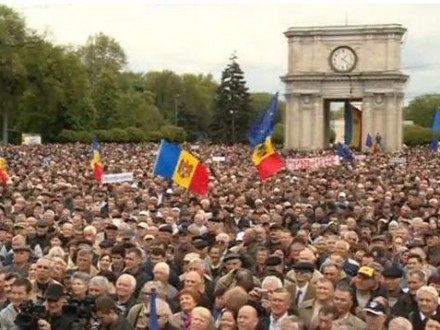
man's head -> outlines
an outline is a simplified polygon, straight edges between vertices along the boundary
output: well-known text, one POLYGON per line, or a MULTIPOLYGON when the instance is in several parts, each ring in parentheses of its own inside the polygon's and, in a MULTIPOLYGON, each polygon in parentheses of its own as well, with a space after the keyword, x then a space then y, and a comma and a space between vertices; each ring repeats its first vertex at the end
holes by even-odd
POLYGON ((278 288, 273 291, 271 298, 271 313, 278 318, 284 315, 288 310, 291 302, 290 293, 284 288, 278 288))
POLYGON ((383 329, 383 327, 387 319, 387 315, 385 306, 379 302, 375 300, 373 300, 367 305, 365 309, 366 315, 366 321, 368 329, 375 330, 379 330, 383 329))
POLYGON ((417 291, 416 298, 418 307, 421 313, 425 315, 430 315, 434 313, 437 309, 438 305, 439 295, 437 291, 434 287, 428 286, 423 286, 417 291))
POLYGON ((102 296, 106 295, 110 287, 110 283, 108 279, 106 277, 102 276, 94 276, 90 281, 88 285, 88 294, 96 298, 102 296))
POLYGON ((137 248, 131 248, 126 252, 125 259, 125 265, 128 271, 137 271, 139 268, 142 261, 142 255, 141 251, 137 248))
POLYGON ((326 279, 330 280, 333 284, 333 285, 337 285, 341 279, 341 269, 339 265, 335 263, 330 262, 330 263, 322 265, 321 270, 321 272, 326 279))
POLYGON ((44 294, 44 296, 46 303, 47 309, 50 315, 61 315, 64 303, 64 287, 60 284, 52 283, 54 284, 49 284, 44 294))
POLYGON ((356 283, 356 289, 360 291, 361 292, 366 292, 371 290, 377 285, 375 275, 375 271, 373 268, 366 266, 362 266, 358 271, 355 283, 356 283))
POLYGON ((245 305, 239 309, 237 318, 237 322, 238 330, 256 330, 259 322, 257 312, 255 308, 249 305, 245 305))
POLYGON ((55 262, 51 258, 47 257, 43 257, 39 258, 36 264, 37 266, 36 276, 37 278, 37 282, 41 283, 45 283, 49 281, 51 274, 53 271, 55 266, 55 262))
POLYGON ((322 330, 332 330, 333 328, 333 321, 337 319, 339 317, 339 313, 338 310, 335 306, 331 305, 325 305, 319 309, 318 317, 319 329, 322 330))
POLYGON ((407 280, 408 288, 411 295, 416 295, 417 291, 424 285, 426 285, 427 277, 426 279, 426 274, 424 271, 416 269, 409 272, 408 271, 407 280))
POLYGON ((167 283, 170 275, 170 268, 168 264, 164 262, 160 262, 155 265, 153 270, 154 280, 159 281, 165 283, 167 283))
POLYGON ((119 312, 116 304, 114 300, 107 296, 96 299, 94 309, 96 318, 102 325, 107 326, 111 325, 117 320, 119 312))
POLYGON ((11 288, 10 299, 12 304, 15 308, 19 308, 20 305, 26 300, 28 300, 32 289, 32 285, 29 280, 22 278, 18 278, 12 283, 11 288))
POLYGON ((202 284, 202 279, 199 273, 195 271, 191 271, 185 274, 184 275, 184 288, 187 289, 192 289, 199 292, 202 284))
POLYGON ((344 316, 349 312, 353 305, 353 301, 351 288, 347 285, 339 285, 336 289, 333 298, 333 303, 334 305, 337 309, 340 315, 340 316, 344 316))
POLYGON ((76 261, 76 265, 78 270, 84 272, 90 272, 90 269, 92 265, 92 260, 93 256, 90 250, 84 248, 77 251, 76 261))
POLYGON ((316 283, 316 298, 320 303, 326 302, 324 303, 330 302, 333 296, 334 292, 334 286, 332 282, 328 279, 324 278, 320 278, 316 283))
POLYGON ((118 297, 124 298, 128 297, 134 293, 136 286, 136 279, 131 275, 127 274, 123 274, 117 279, 116 284, 116 293, 118 297))
MULTIPOLYGON (((431 315, 428 319, 425 326, 425 330, 440 330, 440 315, 436 314, 435 315, 431 315)), ((403 330, 401 327, 399 330, 403 330)), ((389 329, 392 330, 394 329, 389 329)))

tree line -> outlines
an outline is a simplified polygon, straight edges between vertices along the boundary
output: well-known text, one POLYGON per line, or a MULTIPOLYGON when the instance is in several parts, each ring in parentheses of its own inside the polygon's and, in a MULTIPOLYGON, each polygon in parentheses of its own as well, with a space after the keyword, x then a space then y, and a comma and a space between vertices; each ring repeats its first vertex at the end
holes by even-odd
POLYGON ((230 58, 222 74, 221 82, 217 82, 212 74, 194 73, 178 74, 170 70, 142 72, 131 72, 127 66, 127 55, 117 40, 102 33, 91 35, 83 45, 67 46, 53 44, 46 38, 27 27, 24 18, 8 6, 0 5, 0 77, 1 81, 0 110, 10 132, 40 133, 45 142, 77 140, 87 140, 95 134, 106 140, 156 140, 164 136, 176 140, 208 139, 220 142, 231 143, 244 141, 249 124, 269 102, 272 93, 249 93, 244 75, 235 55, 230 58))

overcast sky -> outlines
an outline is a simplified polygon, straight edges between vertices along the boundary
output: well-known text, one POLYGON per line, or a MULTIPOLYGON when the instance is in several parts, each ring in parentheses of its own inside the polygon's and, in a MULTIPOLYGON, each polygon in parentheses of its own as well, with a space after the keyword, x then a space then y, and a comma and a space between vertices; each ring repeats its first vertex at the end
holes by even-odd
POLYGON ((59 1, 16 0, 3 2, 12 6, 24 16, 29 27, 41 32, 47 32, 53 42, 61 44, 83 44, 89 35, 102 32, 115 38, 127 52, 130 70, 142 71, 170 69, 179 73, 211 73, 218 79, 232 52, 236 50, 251 91, 284 92, 284 87, 279 78, 287 72, 287 40, 282 33, 292 26, 329 25, 359 24, 401 23, 408 31, 402 52, 403 68, 411 76, 407 89, 407 100, 417 95, 440 91, 440 5, 395 5, 317 5, 309 6, 297 4, 252 4, 247 0, 245 5, 223 4, 176 4, 168 1, 166 5, 142 4, 138 1, 112 2, 106 5, 97 1, 72 1, 73 4, 63 4, 59 1))

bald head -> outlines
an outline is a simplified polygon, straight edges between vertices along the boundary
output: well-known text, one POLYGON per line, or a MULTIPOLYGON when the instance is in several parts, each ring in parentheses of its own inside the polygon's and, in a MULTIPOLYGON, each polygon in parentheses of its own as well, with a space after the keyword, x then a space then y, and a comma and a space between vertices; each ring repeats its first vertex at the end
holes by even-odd
POLYGON ((249 305, 244 305, 246 306, 241 307, 238 313, 237 320, 238 329, 241 330, 256 330, 258 325, 258 316, 257 312, 255 308, 249 305))

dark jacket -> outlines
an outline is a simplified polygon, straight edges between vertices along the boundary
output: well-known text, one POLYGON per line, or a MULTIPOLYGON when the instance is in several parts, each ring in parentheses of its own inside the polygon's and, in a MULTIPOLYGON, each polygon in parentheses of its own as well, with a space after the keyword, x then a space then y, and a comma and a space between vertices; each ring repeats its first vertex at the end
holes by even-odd
POLYGON ((118 316, 118 318, 115 322, 110 325, 106 326, 101 325, 99 328, 99 330, 132 330, 127 320, 122 316, 118 316))
POLYGON ((408 317, 409 314, 414 311, 418 310, 418 306, 415 297, 408 292, 399 296, 398 300, 391 310, 391 315, 395 317, 399 316, 404 317, 408 317))
POLYGON ((74 320, 72 317, 64 315, 59 315, 61 316, 53 316, 48 320, 50 320, 51 330, 60 330, 71 329, 74 322, 74 320))
MULTIPOLYGON (((426 321, 427 323, 428 318, 425 318, 422 322, 420 314, 418 309, 409 314, 409 320, 412 324, 413 325, 413 329, 417 330, 420 329, 425 329, 426 321)), ((439 314, 440 312, 440 307, 438 307, 436 313, 439 314)))

